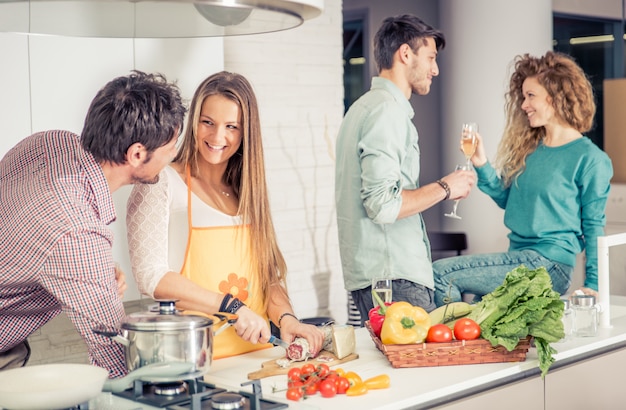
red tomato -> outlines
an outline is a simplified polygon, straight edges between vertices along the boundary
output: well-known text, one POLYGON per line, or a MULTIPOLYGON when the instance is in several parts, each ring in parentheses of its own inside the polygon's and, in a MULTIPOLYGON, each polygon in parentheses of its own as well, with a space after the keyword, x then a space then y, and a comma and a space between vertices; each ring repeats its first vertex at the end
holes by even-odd
POLYGON ((294 367, 295 368, 291 368, 288 373, 288 381, 300 381, 302 373, 300 368, 294 367))
POLYGON ((301 376, 305 378, 309 376, 314 373, 316 369, 314 365, 311 363, 307 363, 301 367, 301 376))
POLYGON ((337 389, 333 380, 323 380, 319 385, 319 389, 321 396, 327 398, 334 397, 337 393, 337 389))
POLYGON ((320 378, 314 375, 308 377, 304 383, 305 390, 305 394, 308 396, 311 395, 315 395, 319 389, 320 379, 320 378))
POLYGON ((307 396, 311 396, 316 394, 318 391, 318 384, 316 383, 308 383, 304 385, 304 392, 307 396))
POLYGON ((292 388, 298 387, 302 389, 304 385, 304 384, 301 380, 297 380, 295 381, 289 380, 287 385, 289 389, 290 388, 294 387, 292 388))
POLYGON ((317 365, 316 372, 319 378, 323 379, 327 376, 329 375, 330 369, 328 365, 324 363, 322 363, 317 365))
POLYGON ((476 339, 480 337, 481 331, 480 327, 474 320, 467 318, 458 319, 454 326, 454 335, 457 340, 472 340, 476 339))
POLYGON ((429 328, 428 333, 426 338, 426 342, 437 342, 435 343, 444 342, 450 342, 452 339, 452 331, 447 325, 443 324, 435 324, 429 328))
POLYGON ((350 387, 350 383, 348 379, 344 377, 340 376, 335 380, 336 389, 338 394, 345 394, 349 387, 350 387))
POLYGON ((303 393, 301 388, 289 388, 286 393, 286 399, 294 401, 298 401, 302 398, 303 394, 303 393))

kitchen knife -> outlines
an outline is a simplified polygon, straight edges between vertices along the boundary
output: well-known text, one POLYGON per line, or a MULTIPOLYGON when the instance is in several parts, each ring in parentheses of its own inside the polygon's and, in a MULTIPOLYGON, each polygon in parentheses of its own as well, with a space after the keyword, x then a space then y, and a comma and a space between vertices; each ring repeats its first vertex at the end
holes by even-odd
POLYGON ((282 340, 272 335, 268 341, 268 342, 273 344, 276 346, 278 346, 288 349, 289 345, 289 344, 282 340))

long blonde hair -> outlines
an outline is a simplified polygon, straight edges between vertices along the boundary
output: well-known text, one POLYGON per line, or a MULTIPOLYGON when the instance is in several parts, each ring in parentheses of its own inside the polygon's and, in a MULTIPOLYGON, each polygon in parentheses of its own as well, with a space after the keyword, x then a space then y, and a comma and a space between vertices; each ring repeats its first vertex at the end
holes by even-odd
POLYGON ((249 247, 251 251, 250 258, 254 272, 258 272, 258 285, 264 298, 263 305, 266 311, 270 300, 270 291, 283 291, 286 298, 286 263, 278 246, 270 210, 266 180, 260 121, 257 101, 251 85, 243 75, 223 71, 210 76, 199 85, 192 99, 187 123, 182 144, 174 162, 189 167, 192 176, 197 177, 199 172, 198 161, 199 155, 195 137, 199 121, 202 104, 206 98, 212 95, 221 95, 237 103, 241 113, 242 133, 242 142, 238 150, 229 160, 222 181, 232 188, 239 201, 238 212, 244 222, 250 225, 249 247))
POLYGON ((516 57, 514 61, 514 72, 511 77, 507 94, 505 108, 507 120, 503 136, 498 147, 496 166, 506 188, 525 170, 527 156, 535 150, 546 132, 544 127, 531 128, 526 114, 521 108, 524 98, 522 91, 523 81, 530 77, 536 78, 540 85, 546 89, 556 116, 582 134, 592 128, 596 108, 592 87, 585 73, 569 55, 550 51, 541 57, 533 57, 528 54, 516 57))

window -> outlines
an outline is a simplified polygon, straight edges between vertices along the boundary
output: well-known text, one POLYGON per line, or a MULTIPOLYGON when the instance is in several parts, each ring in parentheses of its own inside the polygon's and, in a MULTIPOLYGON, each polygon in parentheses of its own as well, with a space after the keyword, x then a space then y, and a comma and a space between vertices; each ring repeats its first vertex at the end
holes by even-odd
POLYGON ((343 54, 344 76, 344 114, 352 103, 369 89, 369 63, 367 57, 369 54, 369 49, 368 44, 369 38, 366 21, 367 21, 367 11, 352 11, 344 13, 343 22, 343 43, 344 49, 343 54))
POLYGON ((586 18, 577 16, 554 14, 553 19, 553 34, 554 50, 571 55, 587 74, 592 84, 596 98, 597 110, 593 129, 586 135, 601 148, 603 148, 603 80, 610 78, 624 77, 624 31, 622 21, 586 18))

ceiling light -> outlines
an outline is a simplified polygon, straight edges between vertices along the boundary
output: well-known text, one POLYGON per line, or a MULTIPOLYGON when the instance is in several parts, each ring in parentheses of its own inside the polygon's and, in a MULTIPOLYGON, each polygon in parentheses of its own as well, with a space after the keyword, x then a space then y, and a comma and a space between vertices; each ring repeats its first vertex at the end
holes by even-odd
POLYGON ((610 42, 614 41, 614 35, 597 35, 595 36, 577 37, 569 39, 569 43, 572 45, 586 44, 606 42, 610 42))
POLYGON ((255 34, 279 31, 297 27, 307 20, 319 16, 323 9, 323 0, 154 0, 150 1, 136 0, 0 0, 0 32, 56 35, 80 37, 135 38, 171 38, 204 37, 255 34))

